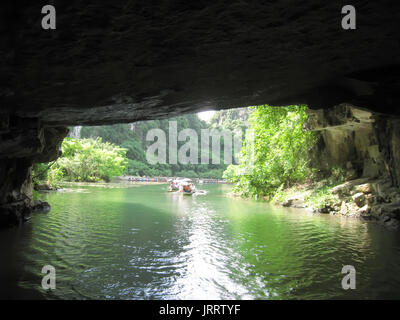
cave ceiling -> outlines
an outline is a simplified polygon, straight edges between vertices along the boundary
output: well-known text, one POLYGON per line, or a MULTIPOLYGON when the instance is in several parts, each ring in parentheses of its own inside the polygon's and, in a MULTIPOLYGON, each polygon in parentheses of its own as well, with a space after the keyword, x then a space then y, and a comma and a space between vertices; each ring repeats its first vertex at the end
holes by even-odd
POLYGON ((383 113, 398 114, 400 83, 399 1, 351 1, 356 10, 357 27, 354 31, 341 29, 343 1, 118 1, 51 1, 56 9, 56 30, 43 30, 41 26, 43 1, 21 1, 2 5, 1 16, 0 106, 3 117, 36 118, 48 126, 85 124, 96 125, 158 118, 202 110, 249 106, 260 104, 284 105, 296 103, 308 104, 312 108, 326 108, 345 102, 383 113))

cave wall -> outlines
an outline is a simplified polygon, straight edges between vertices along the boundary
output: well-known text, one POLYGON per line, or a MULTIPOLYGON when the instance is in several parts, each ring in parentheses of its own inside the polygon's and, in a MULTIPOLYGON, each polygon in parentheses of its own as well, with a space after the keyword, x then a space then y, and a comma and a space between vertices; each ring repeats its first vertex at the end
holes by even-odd
POLYGON ((400 187, 400 119, 396 118, 382 117, 378 118, 374 126, 376 136, 379 142, 379 149, 385 162, 386 169, 389 173, 392 184, 397 187, 400 187))
POLYGON ((328 110, 308 110, 309 118, 307 125, 308 130, 316 131, 320 133, 321 140, 314 151, 314 165, 329 174, 333 167, 338 167, 345 170, 348 179, 363 178, 374 178, 389 179, 394 187, 400 187, 400 173, 399 169, 400 157, 399 149, 400 145, 400 119, 377 113, 348 104, 342 104, 328 110))
POLYGON ((60 150, 61 142, 68 133, 68 129, 61 127, 44 128, 38 120, 13 118, 5 120, 7 118, 2 118, 0 137, 0 227, 5 226, 15 225, 29 218, 36 205, 32 196, 32 184, 31 169, 33 164, 39 162, 48 162, 57 159, 60 155, 60 150))

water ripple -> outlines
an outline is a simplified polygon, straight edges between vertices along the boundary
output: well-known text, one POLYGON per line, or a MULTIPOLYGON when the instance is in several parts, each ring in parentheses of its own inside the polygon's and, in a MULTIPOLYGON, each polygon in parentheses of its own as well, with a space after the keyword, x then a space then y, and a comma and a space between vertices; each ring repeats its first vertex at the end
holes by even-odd
POLYGON ((3 267, 19 279, 17 293, 29 297, 34 291, 46 298, 89 299, 286 299, 400 298, 400 278, 398 270, 400 263, 400 240, 397 234, 388 232, 378 226, 358 221, 327 216, 314 216, 302 211, 270 207, 264 203, 224 197, 220 186, 205 186, 209 191, 207 196, 195 198, 166 194, 161 186, 146 186, 122 189, 90 188, 87 192, 48 194, 47 199, 52 205, 52 211, 46 215, 35 215, 30 223, 25 225, 18 237, 11 233, 0 233, 0 243, 6 243, 11 237, 17 252, 5 247, 0 258, 8 263, 3 267), (57 290, 50 294, 43 292, 39 287, 42 275, 41 267, 47 264, 55 265, 57 272, 57 290), (357 293, 341 289, 341 267, 348 264, 355 265, 357 272, 357 293))

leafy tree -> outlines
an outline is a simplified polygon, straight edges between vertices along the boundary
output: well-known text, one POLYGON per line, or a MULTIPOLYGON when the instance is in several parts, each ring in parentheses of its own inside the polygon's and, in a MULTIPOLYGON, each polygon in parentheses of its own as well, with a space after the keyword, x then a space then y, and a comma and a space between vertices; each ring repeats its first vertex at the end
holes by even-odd
POLYGON ((232 165, 228 167, 223 176, 236 184, 236 191, 241 193, 245 196, 264 195, 271 197, 278 188, 287 187, 294 183, 299 182, 310 176, 312 171, 309 167, 309 151, 316 140, 314 133, 303 130, 303 125, 307 119, 306 106, 275 107, 264 105, 255 108, 249 119, 251 130, 247 130, 245 141, 240 157, 240 164, 236 166, 232 165))
POLYGON ((87 181, 87 182, 104 180, 108 181, 114 176, 119 176, 124 172, 126 164, 126 149, 114 145, 108 142, 102 142, 102 138, 92 139, 82 139, 66 138, 62 144, 62 149, 63 155, 48 168, 47 177, 50 181, 55 182, 60 180, 77 181, 87 181))

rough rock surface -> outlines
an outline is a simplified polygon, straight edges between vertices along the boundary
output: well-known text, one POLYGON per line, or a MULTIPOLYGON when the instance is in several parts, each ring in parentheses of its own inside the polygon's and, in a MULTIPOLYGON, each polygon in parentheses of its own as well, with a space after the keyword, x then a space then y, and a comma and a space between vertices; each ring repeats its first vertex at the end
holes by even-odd
POLYGON ((361 208, 362 207, 365 205, 365 201, 366 199, 364 193, 360 192, 361 193, 356 193, 356 194, 352 196, 353 201, 357 204, 357 206, 361 208))
MULTIPOLYGON (((57 11, 57 30, 41 29, 41 7, 48 2, 23 0, 3 3, 0 12, 1 55, 0 68, 0 221, 20 221, 32 209, 30 173, 32 163, 57 158, 59 144, 65 134, 64 126, 108 124, 158 118, 213 108, 219 109, 268 103, 278 105, 305 103, 314 109, 327 109, 341 103, 349 103, 380 113, 400 115, 400 81, 399 2, 391 0, 379 1, 351 1, 357 12, 357 29, 345 31, 341 27, 343 1, 242 1, 221 0, 209 1, 133 1, 117 0, 105 3, 97 0, 78 0, 54 3, 57 11)), ((393 185, 400 184, 400 145, 399 120, 382 117, 373 122, 376 142, 367 149, 357 148, 361 153, 352 153, 358 142, 351 132, 341 130, 333 135, 343 141, 344 153, 334 161, 359 161, 367 153, 370 164, 355 164, 354 176, 360 168, 368 172, 389 174, 393 185)), ((332 141, 332 132, 324 130, 327 140, 332 141)), ((371 133, 369 126, 358 129, 371 133)))
MULTIPOLYGON (((320 132, 320 142, 313 151, 314 160, 312 165, 326 172, 327 177, 332 173, 332 168, 342 168, 345 179, 350 180, 333 188, 329 191, 340 199, 339 203, 327 204, 316 211, 323 213, 339 214, 349 216, 361 217, 365 219, 377 221, 387 227, 397 229, 400 225, 400 173, 399 169, 400 157, 400 122, 398 118, 387 116, 348 104, 341 104, 329 109, 308 110, 309 118, 306 129, 320 132)), ((292 202, 287 201, 286 205, 290 206, 292 202)))
POLYGON ((363 178, 349 181, 330 189, 329 192, 337 196, 328 200, 319 207, 315 207, 304 201, 304 196, 310 194, 313 186, 308 186, 299 194, 290 196, 279 204, 288 207, 304 208, 314 213, 320 213, 350 217, 360 218, 376 222, 390 229, 400 229, 400 194, 398 188, 394 188, 388 180, 384 178, 378 179, 363 178), (357 193, 357 189, 362 191, 357 193))
POLYGON ((398 1, 351 1, 357 12, 357 30, 343 30, 341 26, 343 1, 234 1, 228 0, 206 1, 135 1, 115 0, 111 2, 79 0, 55 3, 57 18, 57 30, 42 30, 41 25, 43 1, 25 1, 3 3, 0 22, 2 38, 0 75, 4 80, 0 86, 0 102, 3 110, 24 117, 40 118, 44 123, 54 125, 97 124, 124 122, 154 118, 202 109, 247 106, 265 103, 283 105, 294 103, 304 103, 314 108, 327 108, 343 102, 353 103, 372 110, 399 114, 400 64, 400 44, 398 37, 400 22, 397 15, 400 5, 398 1))
POLYGON ((60 155, 60 144, 69 131, 65 128, 61 127, 43 128, 38 121, 34 122, 28 121, 22 127, 10 125, 6 134, 9 139, 0 141, 0 226, 6 226, 18 224, 23 221, 29 218, 31 212, 41 208, 41 204, 34 201, 32 197, 31 167, 34 162, 46 162, 54 160, 60 155))
MULTIPOLYGON (((341 104, 326 110, 308 110, 309 118, 306 129, 320 132, 322 138, 316 150, 314 150, 315 158, 314 165, 326 171, 330 171, 334 167, 344 168, 349 179, 362 178, 370 178, 385 177, 391 180, 392 185, 400 188, 400 119, 392 116, 390 117, 348 104, 341 104)), ((359 188, 368 188, 368 186, 359 186, 359 188)))

